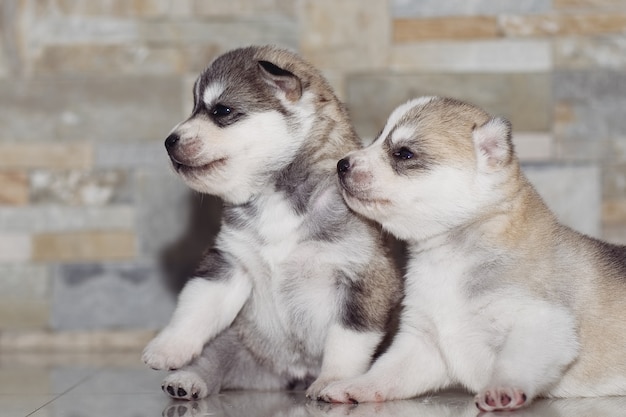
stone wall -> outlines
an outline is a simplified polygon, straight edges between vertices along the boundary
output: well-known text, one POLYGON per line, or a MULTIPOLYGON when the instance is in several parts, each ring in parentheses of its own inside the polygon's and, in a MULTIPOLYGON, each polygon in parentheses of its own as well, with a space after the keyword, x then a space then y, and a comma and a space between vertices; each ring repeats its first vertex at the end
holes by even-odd
POLYGON ((0 348, 139 346, 169 318, 178 288, 216 231, 219 202, 190 192, 170 173, 162 143, 168 132, 191 108, 191 87, 199 71, 216 55, 239 45, 272 43, 298 50, 323 71, 349 107, 358 132, 368 141, 379 131, 391 109, 411 97, 427 94, 447 95, 469 100, 513 121, 516 145, 531 179, 563 221, 584 232, 616 242, 626 241, 626 2, 615 0, 298 0, 2 0, 0 14, 0 348))

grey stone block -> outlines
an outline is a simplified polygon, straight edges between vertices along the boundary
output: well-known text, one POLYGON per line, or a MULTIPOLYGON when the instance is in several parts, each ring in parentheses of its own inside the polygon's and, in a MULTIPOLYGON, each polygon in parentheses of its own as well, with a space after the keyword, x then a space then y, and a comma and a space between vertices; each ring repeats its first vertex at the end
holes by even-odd
POLYGON ((371 74, 352 75, 348 78, 347 93, 347 105, 358 133, 365 138, 371 138, 382 129, 391 111, 399 105, 412 98, 427 95, 449 96, 477 104, 493 114, 509 118, 513 124, 514 131, 549 131, 551 127, 552 104, 550 82, 550 75, 543 73, 529 73, 525 74, 371 74))
POLYGON ((174 124, 167 130, 163 131, 161 136, 150 141, 140 142, 132 142, 132 141, 113 143, 99 144, 95 144, 95 159, 94 163, 97 168, 118 169, 116 168, 132 169, 146 167, 161 169, 169 166, 169 161, 164 146, 164 141, 174 124))
POLYGON ((3 137, 12 140, 55 141, 89 140, 101 143, 119 142, 125 140, 150 140, 160 138, 182 119, 180 98, 182 83, 179 76, 104 76, 93 76, 56 77, 46 76, 6 80, 0 80, 0 124, 3 128, 3 137))
POLYGON ((125 205, 112 205, 104 207, 71 207, 56 205, 43 205, 39 206, 15 207, 0 207, 0 232, 31 234, 45 232, 63 232, 83 230, 130 230, 134 228, 136 211, 133 207, 125 205))
POLYGON ((540 13, 552 11, 552 0, 529 0, 525 1, 513 0, 500 0, 496 1, 488 0, 448 0, 444 1, 438 0, 391 0, 391 8, 393 17, 434 17, 466 15, 487 15, 510 14, 523 14, 540 13))
POLYGON ((562 223, 578 231, 594 237, 600 238, 602 233, 601 228, 601 213, 602 209, 601 196, 601 180, 600 169, 595 165, 579 164, 575 165, 525 165, 523 168, 526 175, 542 197, 548 206, 562 223))
POLYGON ((626 94, 626 75, 623 71, 594 69, 595 70, 587 70, 555 71, 553 77, 553 91, 555 100, 566 100, 570 101, 577 100, 587 101, 593 98, 612 99, 622 99, 626 94))
POLYGON ((110 263, 96 263, 92 264, 69 264, 57 266, 53 281, 52 302, 50 327, 55 330, 120 329, 138 328, 145 329, 157 329, 166 324, 170 317, 175 304, 174 298, 158 270, 154 265, 129 263, 124 264, 110 263))

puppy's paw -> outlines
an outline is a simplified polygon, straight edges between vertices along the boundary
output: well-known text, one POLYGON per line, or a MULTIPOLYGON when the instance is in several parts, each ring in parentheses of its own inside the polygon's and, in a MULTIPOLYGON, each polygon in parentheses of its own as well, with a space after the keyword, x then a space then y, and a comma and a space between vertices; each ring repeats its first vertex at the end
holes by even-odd
POLYGON ((390 399, 380 386, 356 379, 352 381, 350 380, 335 382, 330 384, 321 390, 318 399, 330 403, 351 403, 374 402, 381 402, 390 399))
POLYGON ((187 400, 195 400, 207 397, 210 394, 216 392, 219 387, 209 387, 207 384, 199 375, 192 371, 180 370, 182 371, 175 371, 164 378, 161 387, 164 392, 174 399, 187 400))
POLYGON ((320 395, 323 389, 335 381, 337 379, 329 378, 317 378, 309 387, 306 391, 306 397, 310 399, 316 400, 320 399, 320 395))
POLYGON ((174 335, 172 332, 165 329, 147 345, 143 352, 142 359, 145 364, 156 370, 176 370, 187 364, 200 355, 204 344, 201 341, 195 340, 193 335, 182 335, 184 336, 174 335))
POLYGON ((508 387, 489 387, 479 392, 475 397, 476 406, 483 411, 501 411, 514 410, 522 407, 526 405, 530 402, 526 394, 521 389, 508 387))

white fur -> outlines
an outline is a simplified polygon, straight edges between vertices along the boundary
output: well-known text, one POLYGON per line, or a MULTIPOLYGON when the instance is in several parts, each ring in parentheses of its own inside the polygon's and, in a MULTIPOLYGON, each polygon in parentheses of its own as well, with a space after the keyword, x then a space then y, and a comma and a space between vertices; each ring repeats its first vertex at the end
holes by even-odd
MULTIPOLYGON (((219 97, 224 91, 226 87, 222 83, 218 82, 213 82, 205 88, 205 89, 202 93, 202 101, 208 106, 212 106, 219 97)), ((200 96, 200 92, 197 90, 198 97, 200 96)))
POLYGON ((371 355, 381 340, 382 334, 373 332, 359 332, 351 330, 337 324, 333 324, 328 331, 324 352, 324 357, 319 378, 312 385, 307 391, 307 395, 311 398, 317 398, 324 387, 332 382, 347 378, 352 378, 365 372, 369 367, 371 360, 371 355))
POLYGON ((162 330, 156 338, 152 340, 144 350, 142 358, 147 365, 155 369, 178 369, 189 362, 200 354, 205 343, 213 338, 220 332, 230 325, 250 294, 251 286, 248 276, 241 271, 237 271, 227 282, 215 282, 202 278, 195 278, 188 282, 179 296, 178 304, 171 320, 167 327, 162 330))

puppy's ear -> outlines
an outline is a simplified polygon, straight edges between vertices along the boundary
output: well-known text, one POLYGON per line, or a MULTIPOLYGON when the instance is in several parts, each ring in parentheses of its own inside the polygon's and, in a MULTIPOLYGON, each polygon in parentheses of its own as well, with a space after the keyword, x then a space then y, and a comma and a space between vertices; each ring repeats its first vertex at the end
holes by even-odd
POLYGON ((495 171, 509 164, 513 158, 514 152, 511 135, 511 124, 507 119, 496 117, 489 120, 481 126, 475 127, 473 131, 473 141, 479 168, 486 171, 495 171))
POLYGON ((265 82, 285 93, 287 99, 293 102, 298 100, 302 94, 302 85, 300 79, 292 73, 268 61, 258 61, 261 75, 265 82))

